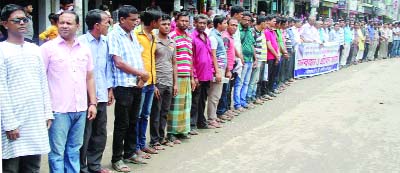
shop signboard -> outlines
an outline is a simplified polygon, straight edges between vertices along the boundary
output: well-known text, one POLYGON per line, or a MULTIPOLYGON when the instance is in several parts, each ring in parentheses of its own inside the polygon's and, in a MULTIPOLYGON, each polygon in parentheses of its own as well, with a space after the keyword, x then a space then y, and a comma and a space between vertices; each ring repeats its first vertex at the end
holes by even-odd
POLYGON ((346 0, 339 0, 338 3, 338 9, 344 10, 345 8, 346 10, 346 0))

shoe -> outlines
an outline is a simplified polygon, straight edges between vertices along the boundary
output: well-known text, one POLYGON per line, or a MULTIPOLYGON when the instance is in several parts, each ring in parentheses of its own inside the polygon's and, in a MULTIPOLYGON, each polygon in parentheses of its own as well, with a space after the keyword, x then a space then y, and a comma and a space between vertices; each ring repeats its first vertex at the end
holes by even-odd
POLYGON ((266 95, 269 95, 271 97, 275 97, 277 96, 273 93, 271 92, 266 95))
POLYGON ((191 130, 189 133, 189 135, 198 135, 199 134, 196 130, 192 129, 191 130))
POLYGON ((199 126, 196 128, 201 129, 213 129, 217 128, 211 125, 206 125, 204 126, 199 126))
POLYGON ((226 115, 222 115, 217 118, 224 121, 231 121, 231 118, 226 115))
POLYGON ((209 125, 214 126, 216 128, 222 128, 222 124, 221 126, 217 121, 213 120, 209 122, 209 125))

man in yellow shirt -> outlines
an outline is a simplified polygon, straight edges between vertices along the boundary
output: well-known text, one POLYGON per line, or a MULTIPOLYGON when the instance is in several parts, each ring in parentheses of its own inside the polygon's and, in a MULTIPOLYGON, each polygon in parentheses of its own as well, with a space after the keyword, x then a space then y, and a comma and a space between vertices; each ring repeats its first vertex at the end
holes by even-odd
POLYGON ((146 83, 139 79, 138 86, 143 87, 142 91, 141 108, 139 112, 139 116, 137 120, 137 141, 136 150, 138 154, 145 158, 150 158, 150 155, 145 155, 141 152, 145 152, 151 154, 155 154, 158 152, 154 149, 146 146, 146 133, 148 122, 149 117, 151 110, 153 99, 156 80, 155 59, 155 52, 156 48, 155 35, 153 32, 153 29, 158 29, 161 21, 161 12, 157 11, 153 11, 149 10, 151 11, 146 11, 141 14, 140 18, 142 22, 142 25, 140 29, 135 29, 135 34, 139 42, 142 47, 142 58, 144 65, 145 70, 150 74, 150 77, 146 83))

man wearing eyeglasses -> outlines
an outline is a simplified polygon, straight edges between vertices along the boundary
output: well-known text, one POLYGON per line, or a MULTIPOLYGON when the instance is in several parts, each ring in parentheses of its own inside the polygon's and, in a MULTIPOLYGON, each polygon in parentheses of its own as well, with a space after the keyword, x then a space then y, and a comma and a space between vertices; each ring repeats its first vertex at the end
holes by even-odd
POLYGON ((50 150, 48 138, 48 129, 53 118, 50 101, 49 91, 46 74, 39 47, 38 46, 24 41, 24 34, 27 30, 27 26, 28 20, 25 14, 23 7, 13 4, 9 4, 2 9, 1 16, 2 23, 8 34, 7 40, 0 43, 0 107, 2 142, 2 156, 3 168, 0 172, 8 173, 11 172, 40 172, 40 168, 41 154, 47 154, 50 150))

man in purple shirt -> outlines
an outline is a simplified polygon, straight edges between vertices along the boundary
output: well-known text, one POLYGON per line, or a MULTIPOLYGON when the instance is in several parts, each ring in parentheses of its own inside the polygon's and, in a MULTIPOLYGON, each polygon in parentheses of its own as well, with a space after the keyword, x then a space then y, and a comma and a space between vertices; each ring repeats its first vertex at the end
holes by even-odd
POLYGON ((83 139, 86 117, 90 120, 95 119, 97 111, 96 109, 97 103, 93 70, 94 69, 91 52, 89 48, 80 43, 76 36, 76 32, 79 27, 79 17, 75 12, 65 11, 59 16, 58 27, 59 37, 47 42, 41 46, 42 53, 47 74, 54 118, 53 124, 49 130, 49 138, 51 150, 49 157, 50 173, 67 172, 80 172, 79 150, 83 143, 83 139))
POLYGON ((207 97, 208 90, 210 86, 210 82, 213 78, 213 73, 211 69, 213 68, 211 52, 211 48, 210 41, 205 31, 208 19, 206 15, 200 14, 194 18, 194 22, 195 28, 191 36, 193 41, 193 70, 195 79, 197 86, 192 95, 191 118, 191 130, 189 134, 194 135, 198 134, 196 130, 198 128, 211 128, 214 126, 208 126, 204 114, 207 97))

